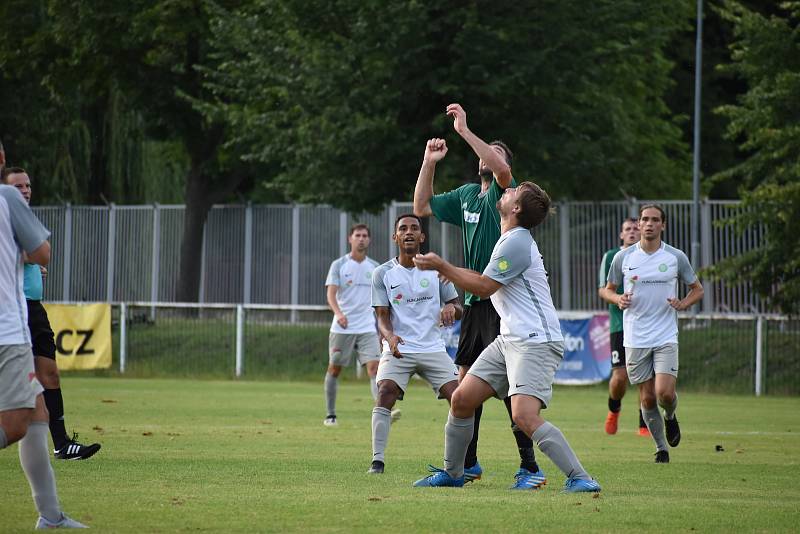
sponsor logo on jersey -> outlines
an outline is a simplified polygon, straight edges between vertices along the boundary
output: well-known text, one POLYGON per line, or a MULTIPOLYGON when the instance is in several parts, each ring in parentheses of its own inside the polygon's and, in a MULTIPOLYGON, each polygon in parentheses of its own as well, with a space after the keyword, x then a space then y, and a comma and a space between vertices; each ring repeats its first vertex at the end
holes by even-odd
POLYGON ((509 270, 511 266, 509 261, 504 257, 500 257, 498 261, 497 262, 497 271, 501 273, 505 273, 509 270))
POLYGON ((667 265, 662 263, 662 264, 659 265, 658 268, 660 272, 666 272, 667 270, 667 265))
POLYGON ((477 224, 478 223, 480 218, 480 214, 476 213, 470 212, 465 209, 463 212, 464 217, 464 221, 467 223, 477 224))
POLYGON ((425 278, 424 278, 420 280, 420 286, 424 288, 427 288, 429 285, 429 280, 425 278))
POLYGON ((392 302, 394 303, 392 304, 398 305, 400 304, 403 298, 403 294, 399 293, 394 296, 392 302))

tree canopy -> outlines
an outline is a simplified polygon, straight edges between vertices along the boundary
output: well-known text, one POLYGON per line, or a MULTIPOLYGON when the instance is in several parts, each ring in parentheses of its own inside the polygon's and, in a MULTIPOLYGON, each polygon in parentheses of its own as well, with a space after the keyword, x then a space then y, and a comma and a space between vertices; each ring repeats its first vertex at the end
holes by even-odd
POLYGON ((734 105, 720 107, 718 112, 729 120, 728 138, 740 141, 740 148, 748 154, 744 161, 719 174, 719 178, 737 178, 743 184, 740 191, 745 211, 727 221, 741 231, 760 226, 765 234, 757 247, 745 254, 724 260, 710 271, 716 276, 736 281, 751 281, 758 292, 787 313, 800 313, 800 236, 796 228, 800 215, 800 1, 782 2, 783 13, 766 16, 750 10, 735 1, 727 3, 722 13, 735 24, 735 40, 732 46, 733 62, 726 68, 747 81, 748 89, 734 105))
POLYGON ((204 70, 217 101, 203 106, 208 114, 229 122, 232 139, 252 159, 274 166, 276 175, 269 185, 300 201, 331 203, 352 210, 375 209, 390 199, 409 197, 427 137, 446 136, 452 151, 438 176, 439 183, 456 184, 475 176, 475 158, 453 133, 443 112, 448 103, 459 102, 467 109, 473 129, 487 139, 502 138, 516 154, 515 174, 539 181, 558 198, 617 198, 623 194, 642 196, 686 196, 690 164, 678 120, 664 102, 673 66, 663 52, 673 36, 688 25, 692 12, 690 2, 623 1, 575 2, 548 1, 508 3, 489 2, 397 3, 349 0, 256 2, 242 9, 221 12, 211 31, 218 68, 204 70))

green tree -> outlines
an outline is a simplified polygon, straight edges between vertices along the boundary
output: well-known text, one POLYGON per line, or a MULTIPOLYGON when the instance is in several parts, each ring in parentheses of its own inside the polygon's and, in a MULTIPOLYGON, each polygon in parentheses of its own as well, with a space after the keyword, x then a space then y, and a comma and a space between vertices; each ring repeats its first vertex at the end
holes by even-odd
POLYGON ((561 1, 398 3, 348 0, 260 1, 241 9, 220 12, 211 26, 217 64, 206 72, 215 101, 198 104, 207 115, 230 125, 231 143, 241 148, 248 158, 274 166, 277 176, 266 185, 297 201, 326 202, 354 211, 377 209, 388 200, 410 196, 426 138, 445 135, 451 148, 446 164, 437 169, 437 183, 446 187, 474 176, 476 163, 470 150, 455 136, 443 112, 448 103, 458 101, 468 110, 471 126, 484 137, 505 139, 516 153, 515 176, 536 179, 558 198, 617 198, 624 192, 637 196, 688 195, 690 164, 678 121, 664 103, 672 64, 662 52, 674 34, 691 22, 691 2, 561 1))
POLYGON ((729 120, 727 136, 740 142, 740 149, 748 153, 745 161, 719 174, 722 179, 735 177, 743 183, 740 191, 745 209, 742 214, 728 219, 727 223, 742 231, 757 227, 763 228, 763 237, 757 248, 742 255, 727 259, 714 266, 711 272, 714 276, 737 282, 751 282, 757 292, 785 313, 797 313, 800 309, 800 236, 797 232, 797 223, 800 219, 800 1, 782 2, 780 14, 766 16, 750 10, 736 2, 728 2, 722 14, 735 24, 735 42, 731 45, 733 62, 727 68, 747 82, 749 90, 739 98, 738 104, 720 107, 719 112, 729 120))

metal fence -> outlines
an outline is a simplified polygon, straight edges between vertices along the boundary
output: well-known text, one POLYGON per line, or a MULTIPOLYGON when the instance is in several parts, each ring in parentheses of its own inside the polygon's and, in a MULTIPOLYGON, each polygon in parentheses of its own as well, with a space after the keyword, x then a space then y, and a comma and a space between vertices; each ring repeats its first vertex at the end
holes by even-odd
MULTIPOLYGON (((328 334, 332 315, 325 306, 212 305, 155 303, 114 304, 114 345, 118 350, 113 371, 130 376, 170 376, 260 379, 265 378, 307 379, 320 376, 327 363, 328 334), (292 321, 292 315, 299 315, 299 320, 292 321)), ((797 357, 797 349, 800 344, 800 319, 746 314, 679 314, 680 365, 681 390, 742 394, 800 395, 800 361, 797 357)))
MULTIPOLYGON (((412 210, 410 203, 392 202, 378 215, 364 214, 354 216, 327 206, 293 205, 236 205, 214 206, 205 225, 201 261, 200 302, 288 305, 325 305, 324 280, 331 261, 347 251, 347 230, 355 222, 365 222, 371 227, 372 239, 369 255, 381 263, 397 253, 390 238, 395 215, 412 210)), ((164 205, 91 207, 66 205, 59 207, 40 207, 34 209, 52 233, 53 258, 45 284, 45 299, 52 301, 137 301, 174 302, 179 271, 179 253, 184 221, 184 206, 164 205)), ((556 214, 533 232, 546 261, 556 307, 561 310, 597 310, 605 308, 597 296, 597 267, 604 252, 618 243, 619 224, 626 216, 635 215, 643 201, 624 202, 569 202, 556 204, 556 214)), ((721 259, 752 249, 762 236, 755 230, 738 237, 731 229, 714 224, 742 208, 734 201, 704 201, 701 206, 701 266, 707 266, 721 259)), ((702 307, 703 312, 761 313, 769 311, 747 284, 733 285, 722 282, 707 285, 702 307)), ((689 254, 691 206, 690 201, 661 201, 668 215, 665 241, 689 254)), ((457 265, 464 264, 460 228, 430 219, 429 236, 430 248, 457 265)))

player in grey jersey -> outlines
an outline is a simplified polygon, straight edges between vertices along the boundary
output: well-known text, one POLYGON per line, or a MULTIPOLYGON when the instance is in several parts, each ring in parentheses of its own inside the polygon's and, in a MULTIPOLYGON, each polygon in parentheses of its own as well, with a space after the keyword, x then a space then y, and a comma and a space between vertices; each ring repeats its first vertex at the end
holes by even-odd
POLYGON ((446 352, 439 325, 449 326, 462 315, 462 307, 458 301, 458 295, 452 283, 440 281, 435 272, 418 270, 412 262, 425 238, 419 217, 405 213, 396 220, 393 238, 399 249, 398 256, 381 265, 373 274, 372 302, 377 315, 379 328, 384 341, 377 377, 379 390, 372 416, 373 459, 368 473, 379 474, 384 473, 386 449, 390 427, 391 411, 397 400, 402 400, 411 376, 416 372, 428 381, 437 397, 449 400, 457 384, 458 370, 446 352))
POLYGON ((329 335, 329 362, 324 381, 324 386, 327 414, 322 424, 330 427, 337 426, 336 403, 338 388, 338 377, 343 367, 348 366, 355 356, 356 365, 364 365, 371 383, 371 392, 374 399, 377 395, 376 376, 380 351, 375 322, 375 316, 371 306, 372 273, 379 264, 367 256, 370 239, 370 230, 366 224, 355 224, 350 229, 348 240, 351 249, 349 253, 333 261, 326 278, 326 299, 334 314, 329 335))
POLYGON ((22 280, 23 271, 22 252, 26 252, 28 261, 42 265, 49 263, 50 257, 49 233, 33 214, 20 193, 12 186, 0 185, 0 303, 0 415, 0 450, 18 441, 20 463, 28 481, 39 517, 35 528, 86 528, 82 524, 69 518, 62 512, 58 499, 54 474, 49 457, 47 436, 48 432, 48 414, 41 394, 43 389, 36 377, 27 320, 27 306, 24 298, 22 280))
MULTIPOLYGON (((436 270, 457 285, 483 298, 489 296, 501 319, 500 335, 483 351, 453 394, 450 413, 445 429, 445 446, 444 469, 431 468, 432 474, 414 483, 415 486, 462 486, 464 482, 463 462, 473 430, 475 409, 491 396, 500 398, 511 397, 512 417, 517 426, 524 431, 567 477, 564 492, 598 492, 601 487, 583 467, 560 430, 540 416, 540 411, 548 406, 551 399, 554 374, 563 357, 564 346, 559 322, 552 300, 543 260, 529 230, 542 223, 550 211, 550 197, 536 184, 524 181, 517 188, 507 188, 497 205, 501 220, 501 236, 494 248, 490 261, 483 273, 456 267, 432 253, 417 256, 413 261, 419 268, 436 270)), ((517 483, 511 488, 536 490, 541 486, 532 475, 526 484, 517 483)))
POLYGON ((666 217, 662 207, 653 204, 640 207, 639 215, 640 241, 615 255, 610 268, 606 287, 600 290, 600 297, 623 310, 624 345, 626 349, 626 368, 631 384, 638 385, 644 418, 656 446, 655 463, 669 463, 668 445, 676 448, 681 439, 680 428, 675 414, 678 400, 676 389, 678 369, 678 334, 677 311, 686 310, 701 299, 704 291, 685 254, 681 251, 664 243, 661 238, 666 224, 666 217), (678 281, 683 281, 691 289, 683 299, 678 299, 678 281), (616 294, 616 288, 621 285, 625 288, 623 294, 616 294), (659 407, 663 409, 663 422, 659 407))

